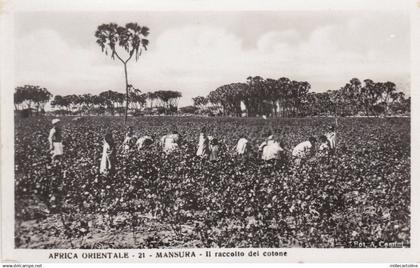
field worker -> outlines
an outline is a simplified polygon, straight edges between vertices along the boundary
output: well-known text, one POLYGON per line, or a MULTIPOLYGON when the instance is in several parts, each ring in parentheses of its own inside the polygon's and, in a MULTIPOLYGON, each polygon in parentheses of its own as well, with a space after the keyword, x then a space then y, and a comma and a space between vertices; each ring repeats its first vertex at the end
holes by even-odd
POLYGON ((115 145, 113 137, 111 132, 107 132, 107 133, 104 138, 103 145, 103 151, 100 166, 100 173, 103 174, 111 174, 114 172, 115 168, 115 159, 116 161, 115 152, 115 145))
POLYGON ((139 151, 146 148, 152 144, 153 144, 154 140, 153 134, 152 136, 146 135, 139 138, 136 143, 136 146, 139 151))
POLYGON ((262 152, 264 148, 267 144, 268 140, 273 139, 273 136, 271 131, 267 132, 269 133, 266 133, 267 138, 259 145, 258 150, 260 152, 262 152))
POLYGON ((207 136, 207 132, 205 127, 203 127, 200 132, 198 147, 196 154, 198 156, 205 156, 209 154, 209 140, 207 136))
POLYGON ((134 137, 134 135, 132 127, 128 127, 128 129, 123 142, 122 147, 123 153, 128 153, 129 150, 131 146, 130 146, 134 137))
POLYGON ((315 151, 315 146, 316 140, 314 137, 310 137, 308 141, 303 142, 299 144, 293 149, 292 154, 292 155, 295 160, 296 164, 298 164, 300 163, 302 159, 308 158, 314 155, 315 151))
POLYGON ((220 143, 217 138, 210 137, 209 142, 210 146, 209 144, 210 157, 210 161, 217 161, 220 149, 220 143))
POLYGON ((329 153, 331 149, 331 145, 329 140, 328 139, 325 135, 321 135, 319 141, 320 139, 320 143, 321 143, 319 147, 319 152, 320 150, 321 154, 327 154, 329 153))
POLYGON ((276 159, 280 159, 284 151, 282 147, 278 141, 274 140, 274 136, 270 135, 265 142, 263 142, 260 146, 261 151, 262 149, 262 159, 267 161, 269 160, 276 159))
POLYGON ((329 141, 331 150, 335 150, 336 146, 336 135, 335 128, 334 126, 330 126, 328 130, 329 130, 325 135, 328 140, 329 141))
POLYGON ((52 122, 53 127, 50 131, 48 139, 49 141, 49 148, 51 152, 52 156, 52 160, 63 155, 63 147, 62 140, 63 142, 62 134, 62 130, 60 124, 60 120, 58 119, 53 119, 52 122))
POLYGON ((180 137, 180 136, 175 128, 174 127, 171 134, 168 134, 162 137, 161 139, 161 143, 163 151, 164 152, 168 154, 174 151, 179 148, 178 141, 179 143, 180 137))
POLYGON ((235 148, 235 153, 238 155, 245 155, 247 153, 248 149, 248 141, 243 135, 238 141, 235 148))

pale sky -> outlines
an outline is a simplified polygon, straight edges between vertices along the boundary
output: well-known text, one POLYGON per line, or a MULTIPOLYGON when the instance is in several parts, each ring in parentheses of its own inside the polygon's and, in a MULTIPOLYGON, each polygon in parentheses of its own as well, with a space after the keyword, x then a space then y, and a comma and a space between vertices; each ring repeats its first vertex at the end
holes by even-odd
POLYGON ((409 95, 410 69, 410 40, 409 13, 398 11, 248 11, 200 12, 196 11, 174 12, 23 12, 17 13, 15 18, 16 50, 16 77, 17 85, 32 84, 46 87, 51 93, 64 95, 69 94, 98 93, 105 90, 125 91, 123 67, 120 62, 105 55, 95 41, 94 32, 99 24, 113 22, 120 24, 134 22, 150 27, 150 45, 137 62, 131 61, 128 67, 129 82, 143 91, 166 90, 176 90, 183 93, 180 106, 193 104, 191 98, 200 95, 204 96, 221 85, 236 82, 245 82, 247 77, 257 75, 268 78, 288 77, 295 80, 308 81, 312 86, 311 91, 318 92, 337 89, 354 77, 363 80, 369 78, 375 81, 394 81, 399 89, 409 95))

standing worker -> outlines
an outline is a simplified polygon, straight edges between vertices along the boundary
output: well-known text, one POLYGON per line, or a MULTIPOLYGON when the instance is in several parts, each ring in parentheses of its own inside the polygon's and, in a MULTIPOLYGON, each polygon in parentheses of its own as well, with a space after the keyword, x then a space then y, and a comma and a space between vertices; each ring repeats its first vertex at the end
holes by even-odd
POLYGON ((196 154, 197 156, 206 157, 208 154, 209 156, 209 140, 207 136, 207 132, 205 127, 202 127, 200 133, 198 147, 196 154))
POLYGON ((57 158, 62 156, 63 154, 63 145, 62 143, 63 139, 62 134, 62 130, 60 126, 60 119, 53 119, 52 122, 53 126, 51 130, 50 131, 48 139, 49 141, 49 148, 51 152, 53 161, 57 158))
POLYGON ((103 151, 100 166, 100 173, 103 174, 111 174, 114 172, 115 168, 116 157, 115 154, 115 145, 113 137, 111 131, 107 132, 104 138, 103 145, 103 151))
POLYGON ((218 139, 214 137, 215 138, 211 137, 213 138, 208 142, 210 143, 209 147, 210 161, 217 161, 218 159, 220 148, 220 143, 218 139))

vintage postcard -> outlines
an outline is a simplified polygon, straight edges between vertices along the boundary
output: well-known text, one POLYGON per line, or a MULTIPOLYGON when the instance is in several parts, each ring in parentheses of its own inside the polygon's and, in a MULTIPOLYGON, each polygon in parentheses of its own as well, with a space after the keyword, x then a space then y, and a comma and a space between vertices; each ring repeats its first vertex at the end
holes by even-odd
POLYGON ((419 119, 418 109, 419 93, 420 1, 219 1, 51 1, 47 0, 21 1, 0 1, 1 163, 1 263, 82 262, 367 262, 419 263, 419 119))

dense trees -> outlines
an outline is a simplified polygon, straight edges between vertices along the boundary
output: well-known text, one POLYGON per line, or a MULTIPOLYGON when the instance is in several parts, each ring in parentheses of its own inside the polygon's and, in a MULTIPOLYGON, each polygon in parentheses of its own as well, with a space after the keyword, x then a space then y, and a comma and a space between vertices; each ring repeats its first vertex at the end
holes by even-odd
POLYGON ((46 103, 51 99, 52 95, 46 88, 42 88, 39 86, 27 85, 23 85, 25 86, 20 86, 15 89, 14 98, 14 103, 16 112, 17 111, 25 109, 34 109, 38 112, 43 110, 46 103))
POLYGON ((195 106, 184 106, 186 107, 182 107, 179 109, 181 113, 186 114, 195 114, 199 108, 198 108, 195 106))
POLYGON ((154 91, 154 98, 160 101, 160 107, 163 107, 169 111, 177 111, 178 101, 182 96, 181 93, 177 91, 165 90, 154 91))
POLYGON ((192 98, 194 105, 195 106, 201 108, 205 107, 208 103, 208 99, 207 98, 202 96, 197 96, 199 97, 192 98))
MULTIPOLYGON (((338 90, 330 90, 323 92, 310 92, 311 86, 307 81, 297 81, 284 77, 276 79, 256 77, 248 77, 245 83, 241 82, 223 85, 210 92, 207 96, 198 96, 193 98, 194 107, 188 106, 179 111, 183 113, 196 113, 213 115, 236 116, 250 116, 295 117, 325 115, 336 115, 343 116, 360 115, 373 116, 403 114, 410 113, 411 98, 407 98, 403 92, 398 92, 394 82, 376 82, 370 79, 361 81, 355 77, 338 90)), ((124 103, 127 99, 124 93, 108 90, 95 95, 89 94, 78 95, 74 94, 62 96, 56 94, 50 104, 60 114, 103 114, 120 115, 125 113, 124 103)), ((134 114, 172 114, 178 112, 178 102, 182 95, 180 91, 166 90, 160 90, 143 93, 129 84, 129 110, 134 114)), ((47 89, 36 86, 27 85, 16 88, 14 96, 15 110, 29 109, 42 110, 47 102, 51 99, 52 95, 47 89)))
POLYGON ((276 80, 269 78, 265 79, 259 76, 254 77, 248 77, 246 83, 234 83, 221 86, 209 93, 207 97, 200 96, 193 98, 194 105, 202 111, 209 107, 220 107, 220 114, 234 116, 239 116, 244 112, 249 116, 275 116, 290 117, 316 115, 358 115, 377 116, 383 114, 387 115, 399 113, 406 113, 410 111, 410 100, 405 98, 404 92, 397 92, 396 85, 391 82, 377 82, 367 79, 362 82, 355 77, 338 90, 329 90, 325 92, 309 92, 311 85, 305 81, 296 81, 283 77, 276 80))
POLYGON ((402 92, 397 92, 396 85, 392 82, 375 82, 370 79, 367 79, 362 82, 357 78, 353 78, 344 86, 338 90, 330 92, 330 98, 333 103, 334 109, 335 112, 341 115, 350 115, 361 114, 378 116, 382 114, 386 115, 406 113, 410 111, 410 102, 405 99, 405 94, 402 92))
POLYGON ((124 107, 123 106, 124 100, 125 95, 122 93, 117 92, 109 90, 100 93, 99 96, 100 97, 104 100, 103 103, 106 107, 109 112, 113 115, 117 112, 118 113, 122 110, 118 108, 124 107))
POLYGON ((131 100, 131 108, 137 110, 142 108, 145 106, 147 98, 147 94, 145 93, 143 93, 138 89, 131 86, 129 96, 131 100))
POLYGON ((284 116, 295 116, 300 115, 308 92, 311 85, 307 82, 293 81, 287 78, 281 78, 277 80, 271 79, 265 79, 259 76, 254 77, 248 77, 246 83, 235 83, 224 85, 210 92, 206 98, 200 97, 194 98, 194 105, 201 108, 208 102, 214 105, 220 105, 223 115, 229 115, 240 116, 242 113, 242 107, 246 107, 244 110, 247 116, 268 115, 277 116, 279 112, 284 116))
POLYGON ((247 85, 243 83, 234 83, 232 84, 224 85, 209 93, 208 98, 207 96, 209 102, 215 105, 222 107, 222 111, 224 115, 234 115, 239 116, 241 113, 241 102, 243 98, 246 91, 247 85))
MULTIPOLYGON (((124 106, 125 94, 115 91, 109 90, 101 92, 97 95, 88 94, 78 95, 68 95, 62 96, 56 94, 51 102, 51 106, 60 114, 94 114, 98 115, 107 113, 113 115, 119 115, 124 114, 125 111, 124 106)), ((159 113, 168 113, 177 111, 178 107, 178 99, 183 95, 177 91, 160 91, 143 93, 139 90, 129 85, 130 89, 129 97, 130 99, 130 103, 129 107, 132 112, 140 111, 147 107, 147 101, 151 102, 151 107, 146 108, 154 108, 158 109, 159 113)))

